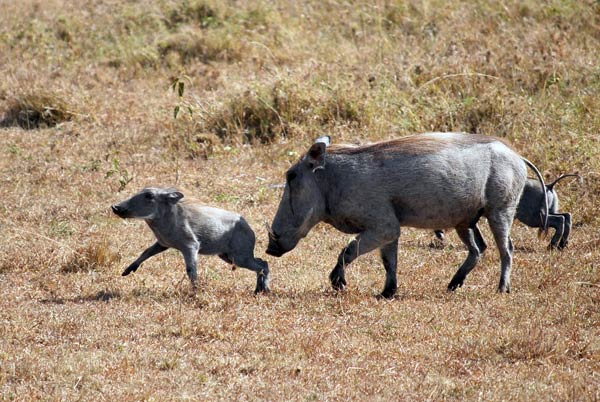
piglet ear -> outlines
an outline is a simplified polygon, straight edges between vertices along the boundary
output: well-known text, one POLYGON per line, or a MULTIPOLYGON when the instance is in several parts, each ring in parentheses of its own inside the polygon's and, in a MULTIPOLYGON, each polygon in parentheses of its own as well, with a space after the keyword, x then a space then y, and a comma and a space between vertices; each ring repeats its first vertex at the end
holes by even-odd
POLYGON ((318 169, 324 169, 324 158, 326 151, 326 144, 323 142, 315 142, 308 151, 306 155, 305 160, 309 167, 314 171, 318 169))
POLYGON ((169 192, 166 196, 167 201, 171 204, 174 204, 184 197, 184 196, 181 192, 177 191, 171 191, 173 192, 169 192))

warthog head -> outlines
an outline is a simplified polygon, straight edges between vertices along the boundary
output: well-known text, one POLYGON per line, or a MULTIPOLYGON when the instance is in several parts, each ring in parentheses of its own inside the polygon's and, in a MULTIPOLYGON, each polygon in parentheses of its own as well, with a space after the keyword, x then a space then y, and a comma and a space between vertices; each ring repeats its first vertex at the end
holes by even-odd
POLYGON ((326 209, 325 198, 318 185, 316 178, 317 171, 324 168, 324 159, 326 147, 325 139, 318 139, 304 156, 286 172, 286 183, 281 201, 271 227, 266 226, 269 233, 269 243, 266 253, 278 257, 295 248, 300 239, 306 236, 312 227, 316 225, 322 218, 326 209))
POLYGON ((112 211, 121 218, 127 218, 146 219, 150 220, 158 216, 162 208, 166 206, 175 204, 183 197, 182 193, 171 188, 164 189, 162 188, 145 188, 135 195, 128 199, 117 204, 111 206, 112 211))

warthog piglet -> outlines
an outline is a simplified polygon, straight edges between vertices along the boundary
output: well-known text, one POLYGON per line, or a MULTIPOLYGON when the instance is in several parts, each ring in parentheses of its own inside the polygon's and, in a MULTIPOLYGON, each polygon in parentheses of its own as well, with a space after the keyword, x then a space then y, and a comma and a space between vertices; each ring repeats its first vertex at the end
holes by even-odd
POLYGON ((170 248, 175 248, 181 252, 185 260, 187 274, 195 290, 198 284, 197 265, 198 254, 207 255, 217 255, 227 263, 249 269, 257 273, 256 293, 269 291, 269 269, 266 261, 254 257, 255 235, 248 223, 241 215, 224 210, 203 205, 194 200, 185 198, 182 193, 172 188, 145 188, 134 196, 111 207, 114 213, 122 218, 144 219, 158 240, 140 255, 121 275, 125 276, 136 271, 143 261, 170 248))

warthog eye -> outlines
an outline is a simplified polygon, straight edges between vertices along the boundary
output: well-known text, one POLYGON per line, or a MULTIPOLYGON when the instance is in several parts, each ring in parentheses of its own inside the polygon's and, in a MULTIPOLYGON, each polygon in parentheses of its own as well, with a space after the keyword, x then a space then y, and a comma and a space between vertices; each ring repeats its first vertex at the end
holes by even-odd
POLYGON ((145 193, 145 199, 150 200, 154 199, 154 194, 150 192, 146 192, 148 193, 145 193))

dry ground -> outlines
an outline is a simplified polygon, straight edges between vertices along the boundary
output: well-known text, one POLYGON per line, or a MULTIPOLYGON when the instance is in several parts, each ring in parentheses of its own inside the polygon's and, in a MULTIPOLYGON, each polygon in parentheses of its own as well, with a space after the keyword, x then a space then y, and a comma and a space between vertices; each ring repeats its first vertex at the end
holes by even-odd
POLYGON ((600 100, 600 7, 594 1, 372 1, 145 1, 0 1, 0 233, 0 399, 8 400, 600 400, 600 100), (533 230, 516 223, 512 232, 516 250, 511 295, 496 294, 500 262, 493 246, 460 290, 449 295, 444 288, 467 253, 452 232, 444 249, 430 249, 432 233, 405 228, 401 240, 399 297, 391 302, 374 298, 383 286, 384 272, 376 253, 359 258, 348 270, 349 289, 341 295, 331 290, 327 278, 341 248, 350 238, 320 224, 294 251, 279 259, 265 256, 266 236, 262 223, 273 218, 282 190, 273 187, 314 138, 326 132, 338 142, 366 142, 431 130, 466 130, 504 137, 541 168, 548 179, 569 171, 581 172, 584 183, 564 182, 558 186, 563 208, 575 216, 570 248, 562 252, 549 252, 533 230), (171 251, 146 262, 136 273, 123 279, 119 274, 153 239, 144 222, 125 222, 112 216, 108 207, 145 185, 176 184, 207 203, 243 213, 257 232, 257 255, 270 261, 273 293, 254 298, 254 274, 242 269, 232 271, 217 258, 200 258, 201 291, 190 293, 181 256, 171 251), (177 79, 184 83, 179 94, 169 86, 177 79))

